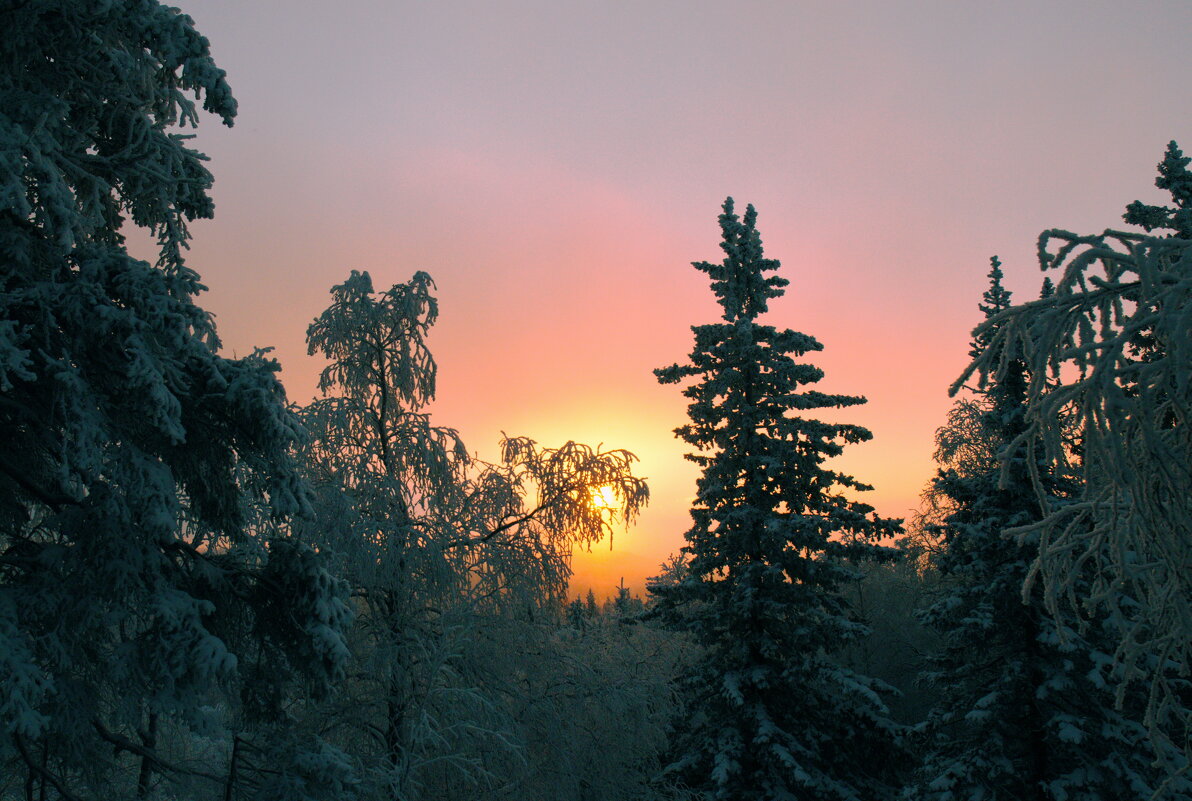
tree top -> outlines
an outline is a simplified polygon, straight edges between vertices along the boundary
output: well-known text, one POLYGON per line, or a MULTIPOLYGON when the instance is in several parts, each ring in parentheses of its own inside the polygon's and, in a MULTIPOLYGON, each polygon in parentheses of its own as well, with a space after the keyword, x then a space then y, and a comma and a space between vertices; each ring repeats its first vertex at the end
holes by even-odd
POLYGON ((767 301, 781 295, 789 280, 773 275, 767 277, 765 273, 777 270, 781 263, 777 260, 764 258, 761 237, 756 227, 757 211, 749 204, 742 220, 735 212, 733 199, 730 195, 724 202, 719 220, 722 234, 721 248, 727 256, 721 263, 693 262, 693 266, 709 275, 712 289, 724 311, 724 319, 731 322, 754 319, 767 311, 767 301))

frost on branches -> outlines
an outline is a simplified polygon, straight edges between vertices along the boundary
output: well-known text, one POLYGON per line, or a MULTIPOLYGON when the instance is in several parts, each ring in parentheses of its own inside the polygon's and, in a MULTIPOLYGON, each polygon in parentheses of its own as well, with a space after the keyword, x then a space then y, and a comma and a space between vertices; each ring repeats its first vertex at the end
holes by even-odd
MULTIPOLYGON (((1017 538, 1002 533, 1040 520, 1040 491, 1052 507, 1069 502, 1077 485, 1055 477, 1045 464, 1027 465, 1028 448, 1006 453, 1005 446, 1024 431, 1029 372, 1021 359, 1010 358, 973 398, 961 401, 937 436, 940 469, 927 494, 938 523, 927 528, 940 541, 929 562, 942 575, 932 604, 921 618, 943 636, 944 645, 924 676, 938 697, 921 731, 925 755, 904 798, 940 801, 980 798, 992 801, 1180 797, 1190 789, 1186 781, 1163 789, 1172 793, 1153 797, 1164 777, 1152 767, 1145 728, 1115 709, 1106 671, 1111 660, 1103 649, 1113 636, 1103 616, 1079 633, 1051 618, 1037 586, 1024 596, 1021 588, 1038 553, 1038 532, 1017 538)), ((1010 294, 1002 287, 1000 266, 995 257, 981 310, 989 320, 1010 308, 1010 294)), ((979 358, 992 340, 998 348, 1015 346, 997 339, 997 325, 980 330, 971 355, 979 358)), ((1130 698, 1137 713, 1138 696, 1130 698)))
POLYGON ((1005 310, 978 329, 990 333, 993 345, 974 360, 952 390, 976 373, 986 382, 1006 369, 1008 353, 1019 352, 1031 375, 1026 392, 1025 427, 1009 447, 1039 455, 1026 460, 1036 480, 1043 469, 1078 482, 1083 488, 1074 502, 1055 504, 1040 496, 1047 512, 1040 521, 1014 531, 1021 536, 1038 536, 1039 554, 1024 592, 1041 582, 1051 612, 1085 618, 1107 615, 1116 631, 1115 661, 1119 703, 1124 703, 1131 687, 1142 687, 1149 696, 1144 719, 1159 743, 1187 744, 1191 715, 1187 682, 1192 649, 1192 440, 1189 425, 1192 400, 1192 242, 1186 238, 1192 206, 1192 176, 1187 169, 1188 160, 1172 142, 1161 166, 1157 185, 1171 192, 1175 207, 1130 204, 1125 221, 1143 225, 1150 235, 1111 230, 1087 237, 1060 230, 1045 231, 1039 238, 1039 266, 1055 277, 1053 295, 1005 310))
MULTIPOLYGON (((319 382, 324 395, 301 411, 312 438, 303 454, 316 494, 316 522, 309 535, 322 551, 334 552, 360 609, 354 636, 353 680, 342 691, 353 699, 339 706, 337 725, 353 733, 364 774, 363 791, 383 797, 420 798, 464 797, 518 784, 509 778, 536 761, 522 753, 534 734, 523 729, 515 708, 537 666, 524 665, 525 654, 509 654, 510 643, 536 641, 538 624, 551 619, 565 601, 572 549, 612 535, 614 513, 592 500, 598 490, 617 499, 616 517, 629 523, 649 498, 645 482, 633 474, 634 455, 571 442, 548 449, 523 436, 503 439, 500 461, 491 465, 469 455, 456 430, 432 424, 428 406, 435 396, 437 369, 426 339, 439 314, 432 279, 424 272, 378 292, 367 272, 355 272, 331 290, 332 303, 308 328, 308 348, 329 360, 319 382), (518 666, 504 673, 492 667, 507 660, 518 666)), ((544 643, 531 648, 536 654, 551 650, 544 643)))
POLYGON ((250 665, 269 660, 273 687, 295 673, 324 685, 342 666, 346 609, 340 585, 286 541, 280 527, 306 507, 305 493, 289 454, 301 430, 288 411, 274 362, 258 352, 245 359, 221 359, 211 319, 192 299, 203 287, 183 261, 188 220, 212 216, 211 176, 176 127, 196 124, 198 103, 230 125, 237 109, 226 82, 188 16, 149 0, 96 3, 49 1, 5 4, 0 29, 0 523, 0 775, 24 776, 27 795, 144 797, 160 776, 181 773, 157 747, 166 728, 206 726, 217 686, 238 681, 250 665), (129 257, 120 228, 128 220, 156 235, 160 256, 156 267, 129 257))
POLYGON ((675 584, 650 587, 658 599, 654 613, 673 626, 690 633, 706 654, 685 683, 687 710, 677 725, 668 777, 712 799, 885 799, 892 795, 900 756, 895 725, 887 717, 879 683, 843 668, 832 654, 867 631, 843 597, 841 587, 857 577, 856 560, 892 558, 893 551, 874 542, 900 533, 899 521, 878 518, 870 507, 850 499, 843 493, 870 488, 823 465, 847 444, 870 440, 870 432, 855 425, 822 422, 806 416, 810 409, 853 407, 865 399, 804 389, 822 378, 822 370, 798 359, 823 347, 810 336, 756 322, 788 281, 771 274, 780 264, 764 257, 753 207, 739 219, 729 198, 720 217, 724 262, 693 264, 710 277, 725 321, 694 327, 695 345, 688 363, 655 371, 662 384, 695 380, 684 388, 690 420, 675 433, 697 450, 687 457, 703 468, 684 553, 689 559, 685 576, 675 584))

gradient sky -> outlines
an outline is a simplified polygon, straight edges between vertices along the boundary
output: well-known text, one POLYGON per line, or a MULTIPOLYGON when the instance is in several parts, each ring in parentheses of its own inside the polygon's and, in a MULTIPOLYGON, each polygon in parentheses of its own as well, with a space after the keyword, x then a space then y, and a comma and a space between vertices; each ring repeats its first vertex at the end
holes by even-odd
POLYGON ((569 439, 636 451, 655 498, 637 526, 576 560, 576 587, 608 594, 622 576, 635 589, 682 540, 696 475, 671 431, 685 420, 685 402, 675 387, 657 385, 651 370, 686 358, 692 326, 718 316, 706 279, 689 262, 720 259, 716 218, 725 195, 756 205, 767 256, 780 259, 791 285, 766 322, 815 335, 827 348, 812 360, 828 373, 821 389, 867 396, 871 402, 840 417, 870 427, 876 439, 848 450, 837 465, 877 488, 866 499, 888 516, 909 516, 932 472, 933 435, 951 403, 945 389, 962 368, 990 255, 999 254, 1018 300, 1034 297, 1040 281, 1033 245, 1044 227, 1090 232, 1117 225, 1129 200, 1161 201, 1152 179, 1166 143, 1175 138, 1192 150, 1190 2, 708 2, 704 0, 405 1, 179 0, 207 38, 241 105, 231 131, 205 118, 195 146, 212 157, 216 219, 195 225, 191 262, 211 289, 200 301, 215 315, 228 352, 274 345, 291 400, 310 400, 321 363, 305 355, 304 331, 351 269, 368 270, 382 288, 426 269, 438 283, 442 316, 429 341, 441 368, 434 422, 459 428, 471 450, 492 459, 502 430, 555 446, 569 439))

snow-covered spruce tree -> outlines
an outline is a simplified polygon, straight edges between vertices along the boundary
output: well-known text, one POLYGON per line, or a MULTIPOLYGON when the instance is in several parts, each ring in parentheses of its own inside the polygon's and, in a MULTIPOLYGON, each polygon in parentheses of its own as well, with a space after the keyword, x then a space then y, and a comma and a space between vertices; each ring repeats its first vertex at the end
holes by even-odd
POLYGON ((1156 184, 1172 193, 1173 207, 1130 204, 1125 221, 1171 234, 1162 236, 1113 231, 1087 237, 1060 230, 1044 231, 1039 240, 1040 267, 1056 276, 1052 295, 1008 309, 983 324, 991 346, 977 356, 953 386, 954 392, 975 373, 988 378, 1002 370, 1013 342, 1029 371, 1024 430, 1010 443, 1013 450, 1034 446, 1043 453, 1042 464, 1027 460, 1029 470, 1070 477, 1082 487, 1074 502, 1048 506, 1040 521, 1014 534, 1039 533, 1039 553, 1029 580, 1041 583, 1050 612, 1069 620, 1105 616, 1116 631, 1115 662, 1120 703, 1133 685, 1149 693, 1145 718, 1162 758, 1170 745, 1185 752, 1172 770, 1187 764, 1192 718, 1188 677, 1192 654, 1192 427, 1192 330, 1187 319, 1192 305, 1192 240, 1185 238, 1192 209, 1192 179, 1187 160, 1172 142, 1160 167, 1156 184), (1072 431, 1079 431, 1078 449, 1069 446, 1072 431))
MULTIPOLYGON (((1008 358, 971 401, 967 399, 937 436, 937 459, 943 466, 927 493, 935 508, 948 511, 935 531, 942 541, 931 560, 942 576, 935 602, 923 612, 923 620, 941 634, 945 643, 924 677, 937 692, 937 701, 923 729, 925 753, 906 798, 937 801, 979 798, 988 801, 1094 801, 1098 799, 1151 797, 1162 781, 1151 764, 1145 728, 1115 710, 1104 672, 1111 659, 1100 649, 1108 639, 1104 621, 1094 621, 1082 635, 1057 623, 1045 609, 1042 591, 1036 586, 1024 597, 1022 587, 1038 553, 1038 533, 1016 538, 1002 532, 1037 521, 1042 515, 1038 492, 1046 493, 1050 506, 1067 503, 1076 486, 1056 479, 1043 464, 1030 471, 1025 460, 1037 458, 1031 446, 1007 452, 1005 447, 1026 429, 1028 370, 1022 359, 1008 358)), ((980 311, 990 320, 1011 307, 1009 292, 1004 289, 999 261, 994 257, 980 311)), ((996 325, 979 330, 971 355, 978 356, 996 337, 996 325)), ((1188 784, 1165 788, 1168 798, 1184 797, 1188 784)))
POLYGON ((412 798, 496 798, 501 787, 514 787, 524 739, 518 736, 516 677, 541 672, 526 665, 505 673, 488 669, 494 664, 522 660, 546 647, 504 654, 513 641, 533 641, 565 601, 572 545, 594 542, 612 531, 610 511, 592 502, 595 491, 606 488, 620 500, 618 515, 630 521, 649 497, 645 482, 632 474, 633 455, 623 450, 604 451, 573 442, 547 449, 526 438, 505 438, 500 463, 490 464, 469 456, 455 429, 433 425, 426 407, 435 397, 437 368, 426 339, 439 314, 431 276, 422 272, 383 291, 375 291, 369 273, 353 271, 345 282, 332 288, 332 304, 308 328, 308 348, 330 360, 319 382, 324 395, 302 410, 311 438, 304 455, 318 498, 310 539, 336 554, 361 609, 353 634, 358 658, 336 711, 322 710, 340 731, 350 731, 366 770, 366 796, 412 798))
POLYGON ((200 278, 182 262, 189 220, 212 216, 211 176, 175 126, 197 124, 197 102, 230 125, 237 108, 224 77, 187 16, 151 0, 94 3, 47 0, 0 6, 0 475, 0 773, 22 777, 26 797, 97 798, 147 796, 161 778, 188 774, 221 780, 221 765, 182 766, 171 762, 162 737, 206 721, 221 682, 242 678, 247 653, 273 655, 272 686, 298 668, 322 685, 342 665, 345 604, 319 562, 275 533, 268 543, 248 528, 255 516, 274 529, 304 509, 305 495, 289 452, 300 432, 275 375, 277 364, 258 353, 244 359, 221 359, 211 317, 195 304, 200 278), (128 256, 121 227, 126 220, 155 234, 161 253, 156 267, 128 256))
POLYGON ((893 793, 902 756, 877 683, 842 667, 832 654, 866 631, 843 597, 843 586, 857 577, 856 560, 893 558, 894 552, 874 542, 900 533, 899 521, 876 517, 870 508, 843 493, 870 488, 823 465, 847 444, 869 440, 871 433, 855 425, 822 422, 806 416, 810 410, 858 405, 865 399, 804 389, 822 378, 822 370, 796 359, 823 347, 813 337, 756 322, 788 281, 771 274, 780 264, 764 257, 753 207, 740 219, 729 197, 720 216, 724 262, 692 265, 709 276, 725 320, 693 328, 696 343, 688 363, 655 371, 662 384, 697 379, 685 389, 691 422, 675 432, 697 450, 687 457, 703 469, 684 552, 689 559, 687 576, 677 584, 650 589, 658 598, 654 613, 672 626, 688 632, 706 652, 684 684, 686 711, 675 727, 671 762, 664 776, 709 798, 723 801, 888 799, 893 793))

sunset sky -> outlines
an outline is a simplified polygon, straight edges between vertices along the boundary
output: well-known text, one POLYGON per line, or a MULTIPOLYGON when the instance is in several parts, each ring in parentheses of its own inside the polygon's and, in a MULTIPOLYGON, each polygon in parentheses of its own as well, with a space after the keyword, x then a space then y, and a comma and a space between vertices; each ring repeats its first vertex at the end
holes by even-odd
POLYGON ((211 289, 199 301, 214 314, 228 352, 274 345, 290 399, 304 404, 313 396, 320 362, 305 355, 305 326, 327 306, 329 288, 360 268, 384 288, 424 269, 437 281, 442 316, 429 341, 441 368, 433 421, 458 428, 472 451, 493 459, 502 430, 555 446, 569 439, 635 451, 652 488, 653 503, 633 529, 577 558, 575 588, 609 594, 622 576, 635 590, 683 540, 696 474, 671 431, 686 418, 678 389, 657 384, 651 370, 684 359, 691 346, 690 325, 714 321, 718 308, 694 260, 719 260, 717 217, 726 194, 757 207, 764 245, 792 284, 765 321, 817 336, 827 349, 811 359, 826 371, 823 390, 868 396, 870 402, 840 418, 870 427, 875 439, 846 451, 839 467, 876 486, 867 499, 886 515, 909 516, 932 472, 933 436, 951 402, 945 390, 963 367, 991 254, 999 254, 1017 300, 1034 298, 1041 278, 1033 253, 1038 233, 1053 226, 1086 233, 1117 225, 1128 201, 1164 199, 1153 186, 1156 165, 1171 138, 1192 149, 1192 2, 709 2, 702 0, 430 1, 193 0, 181 3, 207 38, 241 105, 233 130, 206 117, 194 145, 211 157, 217 218, 195 225, 190 262, 211 289))

